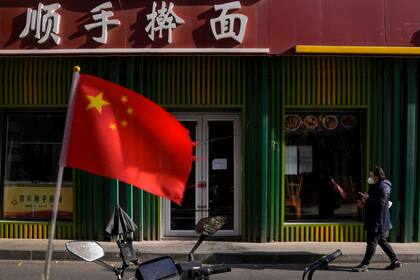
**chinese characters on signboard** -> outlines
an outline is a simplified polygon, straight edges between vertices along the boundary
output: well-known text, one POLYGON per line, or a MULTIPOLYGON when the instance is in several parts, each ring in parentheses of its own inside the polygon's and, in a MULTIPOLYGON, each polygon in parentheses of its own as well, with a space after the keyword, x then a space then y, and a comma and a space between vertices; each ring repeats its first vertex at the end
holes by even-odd
POLYGON ((219 17, 215 19, 211 19, 211 26, 214 37, 218 40, 227 38, 231 38, 235 40, 239 43, 242 43, 245 33, 246 25, 248 20, 247 16, 239 14, 232 14, 228 15, 227 12, 234 9, 240 9, 241 7, 239 0, 234 2, 232 2, 220 5, 215 5, 214 9, 217 11, 222 11, 219 17), (235 23, 239 23, 239 32, 235 34, 235 23), (217 32, 217 27, 219 24, 220 32, 217 32))
POLYGON ((97 42, 102 44, 106 44, 107 42, 107 31, 108 25, 120 25, 121 23, 119 20, 115 19, 109 20, 111 19, 108 18, 113 16, 113 12, 111 11, 104 11, 104 9, 110 9, 112 8, 112 4, 111 2, 107 2, 98 6, 91 10, 91 14, 95 13, 97 14, 92 15, 93 20, 97 21, 94 23, 88 24, 84 26, 86 30, 90 30, 96 28, 101 27, 101 37, 93 37, 92 39, 97 42))
MULTIPOLYGON (((62 6, 58 3, 47 5, 39 3, 37 9, 28 8, 26 15, 26 24, 19 37, 24 38, 31 34, 38 40, 37 43, 42 44, 46 42, 50 39, 58 46, 61 40, 59 30, 61 17, 59 11, 62 6)), ((210 25, 215 40, 228 39, 232 39, 241 44, 244 38, 248 20, 248 16, 238 13, 234 13, 231 11, 241 9, 240 1, 234 1, 223 4, 215 5, 214 10, 219 13, 219 17, 210 19, 210 25)), ((170 45, 173 41, 173 33, 176 28, 188 21, 177 15, 175 5, 171 2, 167 3, 163 1, 159 4, 154 0, 152 6, 147 15, 147 19, 148 25, 144 28, 151 41, 156 41, 156 32, 159 39, 163 39, 164 35, 170 45)), ((83 26, 88 31, 95 29, 100 28, 101 32, 101 37, 91 37, 95 42, 106 45, 109 26, 121 26, 120 20, 114 17, 112 4, 109 0, 93 8, 90 12, 92 18, 92 22, 83 26)))
POLYGON ((159 38, 163 38, 162 37, 163 30, 168 30, 168 43, 172 43, 172 29, 174 29, 179 25, 186 22, 178 16, 173 10, 174 6, 173 3, 170 3, 168 8, 166 8, 166 3, 164 0, 160 9, 156 11, 156 3, 154 0, 152 11, 151 13, 147 15, 147 19, 149 23, 145 30, 147 31, 149 37, 152 41, 156 40, 154 36, 155 32, 159 32, 159 38))
MULTIPOLYGON (((3 211, 3 217, 11 219, 50 219, 55 191, 55 185, 34 185, 36 186, 8 184, 4 186, 3 211)), ((61 220, 72 220, 73 214, 73 188, 64 186, 59 201, 59 207, 58 218, 61 220)))
POLYGON ((30 8, 27 9, 26 22, 25 28, 22 32, 19 37, 22 38, 28 36, 30 31, 35 31, 35 38, 38 39, 38 43, 42 44, 46 42, 48 38, 52 38, 54 42, 58 45, 61 39, 58 34, 59 33, 60 15, 56 11, 62 6, 57 3, 45 6, 41 3, 38 4, 38 9, 34 10, 30 8))

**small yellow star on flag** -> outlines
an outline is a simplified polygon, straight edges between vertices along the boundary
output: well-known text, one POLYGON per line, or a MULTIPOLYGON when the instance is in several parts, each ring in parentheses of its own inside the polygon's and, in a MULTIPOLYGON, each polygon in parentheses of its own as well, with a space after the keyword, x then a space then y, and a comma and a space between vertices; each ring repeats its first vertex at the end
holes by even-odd
POLYGON ((132 115, 134 110, 132 110, 134 109, 130 107, 126 110, 127 114, 132 115))
POLYGON ((123 96, 122 95, 121 100, 123 103, 127 103, 128 101, 128 100, 127 96, 123 96))
POLYGON ((86 95, 90 102, 86 110, 89 110, 94 108, 100 113, 102 113, 102 107, 108 105, 110 105, 110 103, 103 99, 103 92, 101 92, 96 96, 86 95))
POLYGON ((116 125, 113 123, 112 122, 109 126, 109 127, 111 130, 115 130, 116 129, 116 125))
POLYGON ((121 121, 121 126, 123 127, 127 127, 128 123, 126 120, 122 120, 124 121, 121 121))

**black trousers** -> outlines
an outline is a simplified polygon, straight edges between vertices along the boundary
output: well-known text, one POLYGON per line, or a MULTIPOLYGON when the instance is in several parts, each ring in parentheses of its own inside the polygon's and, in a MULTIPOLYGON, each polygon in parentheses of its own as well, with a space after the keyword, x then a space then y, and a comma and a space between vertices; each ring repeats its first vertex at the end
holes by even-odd
POLYGON ((367 241, 366 239, 367 246, 364 258, 362 262, 363 265, 369 265, 371 259, 374 255, 378 244, 383 250, 392 262, 395 262, 397 259, 396 255, 393 249, 386 239, 388 236, 389 232, 377 233, 369 232, 368 230, 367 235, 367 241))

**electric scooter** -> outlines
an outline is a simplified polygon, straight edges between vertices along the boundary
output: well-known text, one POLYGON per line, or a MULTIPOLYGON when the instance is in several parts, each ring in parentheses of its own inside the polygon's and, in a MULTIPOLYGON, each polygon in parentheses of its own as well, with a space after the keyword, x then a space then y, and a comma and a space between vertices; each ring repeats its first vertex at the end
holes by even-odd
POLYGON ((122 280, 125 270, 131 265, 137 266, 135 274, 130 280, 158 280, 162 279, 179 280, 208 280, 212 274, 230 272, 231 268, 225 264, 215 265, 204 265, 200 262, 194 259, 194 252, 198 249, 202 242, 222 228, 228 219, 224 216, 202 218, 196 225, 196 232, 200 234, 200 238, 189 253, 189 258, 188 262, 175 263, 173 259, 168 256, 156 258, 145 262, 140 262, 138 258, 135 256, 131 241, 126 235, 124 239, 119 239, 117 242, 122 260, 121 266, 113 266, 101 260, 105 254, 103 247, 95 241, 71 241, 66 244, 66 249, 75 256, 87 262, 94 262, 114 272, 116 275, 117 280, 122 280))

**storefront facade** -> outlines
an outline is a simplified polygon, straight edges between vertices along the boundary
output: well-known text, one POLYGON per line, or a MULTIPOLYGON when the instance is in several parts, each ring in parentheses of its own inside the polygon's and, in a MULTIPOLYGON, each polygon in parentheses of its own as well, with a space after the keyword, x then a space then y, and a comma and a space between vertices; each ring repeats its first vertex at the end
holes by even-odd
MULTIPOLYGON (((411 45, 402 41, 397 44, 382 38, 371 38, 371 42, 351 35, 332 34, 330 38, 318 38, 316 33, 301 32, 297 20, 310 11, 309 7, 290 6, 296 17, 292 20, 285 9, 289 1, 241 1, 250 24, 242 43, 220 40, 214 46, 206 41, 191 48, 181 44, 171 50, 171 45, 139 45, 117 52, 114 48, 103 53, 75 54, 80 45, 67 45, 73 51, 63 54, 52 45, 28 56, 27 49, 15 41, 2 43, 2 56, 0 60, 1 165, 1 203, 0 238, 47 238, 49 201, 55 185, 56 170, 73 66, 80 65, 82 72, 92 74, 128 87, 158 103, 176 116, 190 131, 197 144, 194 153, 196 157, 187 186, 183 206, 179 207, 124 183, 75 170, 67 170, 56 238, 107 240, 104 229, 113 207, 118 203, 131 215, 139 227, 135 237, 139 240, 157 240, 168 237, 192 236, 195 223, 203 216, 224 214, 230 219, 221 234, 224 238, 255 242, 282 241, 363 241, 362 212, 355 206, 355 194, 367 188, 366 180, 369 167, 375 164, 381 165, 394 184, 391 210, 394 227, 391 239, 407 242, 420 240, 420 180, 416 167, 420 159, 418 111, 418 58, 411 57, 358 56, 332 53, 314 54, 288 51, 296 45, 378 45, 411 45), (325 188, 324 178, 332 176, 348 195, 339 204, 325 188), (273 13, 265 23, 260 17, 273 8, 285 16, 279 19, 273 13), (257 33, 254 24, 268 29, 257 33), (285 24, 296 27, 293 35, 285 24), (252 16, 260 18, 253 23, 252 16)), ((182 17, 202 9, 211 10, 216 3, 186 5, 172 1, 182 17)), ((313 8, 340 13, 338 7, 331 4, 313 8)), ((139 6, 139 17, 147 13, 140 9, 152 8, 153 0, 139 6)), ((379 27, 370 21, 368 32, 375 34, 379 27)), ((81 12, 86 4, 74 8, 68 3, 67 10, 81 12)), ((131 10, 122 4, 115 16, 131 10)), ((88 44, 82 49, 105 49, 88 44)), ((351 9, 343 13, 350 19, 355 6, 351 9)), ((38 7, 36 1, 28 1, 28 7, 38 7)), ((2 9, 17 8, 0 6, 0 16, 6 13, 2 9)), ((173 31, 173 43, 181 38, 173 31)), ((111 42, 115 39, 110 31, 108 38, 111 42)), ((315 22, 320 19, 308 18, 315 22)))

